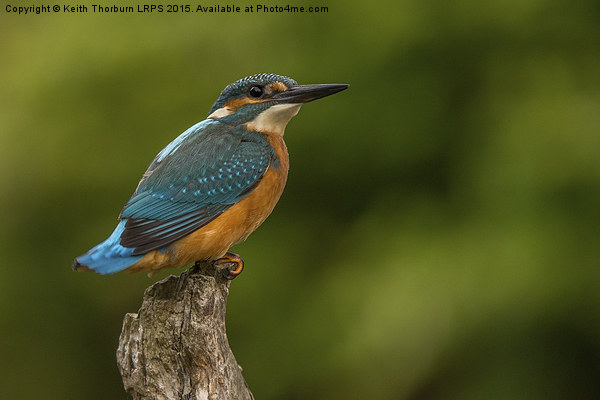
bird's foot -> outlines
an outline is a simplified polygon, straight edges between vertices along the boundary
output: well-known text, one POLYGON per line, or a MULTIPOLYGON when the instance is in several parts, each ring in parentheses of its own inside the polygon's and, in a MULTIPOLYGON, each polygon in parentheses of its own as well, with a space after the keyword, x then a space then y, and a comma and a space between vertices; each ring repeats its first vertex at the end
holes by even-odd
POLYGON ((223 257, 216 260, 214 262, 215 265, 230 264, 230 266, 224 270, 226 279, 232 280, 238 276, 242 271, 244 267, 244 262, 242 258, 237 254, 228 251, 223 257))

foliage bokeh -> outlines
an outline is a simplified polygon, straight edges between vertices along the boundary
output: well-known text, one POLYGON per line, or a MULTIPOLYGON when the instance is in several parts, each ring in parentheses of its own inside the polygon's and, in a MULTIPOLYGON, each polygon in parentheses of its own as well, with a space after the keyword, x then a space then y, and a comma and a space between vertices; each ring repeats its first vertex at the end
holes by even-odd
POLYGON ((272 216, 247 242, 234 248, 245 258, 247 269, 232 285, 228 311, 228 332, 232 348, 257 399, 579 399, 600 397, 600 156, 600 8, 594 0, 561 0, 425 2, 406 0, 373 3, 327 0, 328 14, 51 14, 19 16, 0 10, 0 183, 2 278, 0 282, 0 336, 3 347, 0 368, 3 398, 85 399, 125 399, 114 357, 123 314, 137 311, 144 288, 175 270, 150 279, 142 274, 103 276, 71 272, 71 260, 107 236, 115 226, 116 218, 152 157, 180 132, 204 117, 223 86, 258 71, 288 75, 303 83, 350 83, 350 90, 305 106, 285 132, 292 165, 286 191, 272 216))

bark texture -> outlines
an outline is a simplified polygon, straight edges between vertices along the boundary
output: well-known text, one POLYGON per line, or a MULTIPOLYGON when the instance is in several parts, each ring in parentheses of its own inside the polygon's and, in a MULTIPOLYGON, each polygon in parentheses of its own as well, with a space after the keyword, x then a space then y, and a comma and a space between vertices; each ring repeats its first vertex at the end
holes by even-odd
POLYGON ((226 305, 230 282, 224 278, 225 271, 210 264, 202 264, 182 273, 179 277, 171 276, 151 286, 145 291, 142 306, 137 314, 126 314, 117 352, 117 362, 122 376, 125 389, 135 400, 193 400, 208 399, 213 400, 254 399, 243 377, 241 368, 237 363, 228 343, 225 325, 226 305))

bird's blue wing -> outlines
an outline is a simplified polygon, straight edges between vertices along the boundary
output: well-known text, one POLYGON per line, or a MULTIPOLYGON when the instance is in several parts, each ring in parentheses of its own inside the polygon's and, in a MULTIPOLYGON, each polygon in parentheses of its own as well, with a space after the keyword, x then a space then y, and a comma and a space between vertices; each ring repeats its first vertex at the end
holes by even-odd
POLYGON ((134 248, 134 255, 161 248, 185 236, 210 222, 249 193, 258 183, 275 157, 274 152, 263 135, 216 121, 206 120, 190 128, 161 151, 146 172, 136 191, 122 211, 120 218, 127 219, 120 243, 124 247, 134 248))

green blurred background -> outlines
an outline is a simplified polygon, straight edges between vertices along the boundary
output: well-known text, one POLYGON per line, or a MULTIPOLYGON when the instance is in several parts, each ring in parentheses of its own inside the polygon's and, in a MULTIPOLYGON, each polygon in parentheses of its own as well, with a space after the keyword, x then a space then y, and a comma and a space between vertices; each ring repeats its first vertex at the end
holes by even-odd
MULTIPOLYGON (((265 71, 291 76, 301 83, 350 83, 350 90, 305 106, 285 132, 292 164, 287 188, 270 219, 245 243, 233 248, 246 260, 246 272, 232 283, 227 320, 231 345, 256 399, 600 399, 600 4, 597 0, 439 1, 394 0, 371 2, 324 0, 289 4, 329 6, 328 14, 51 14, 19 16, 0 10, 0 253, 2 257, 0 288, 0 396, 6 399, 126 399, 114 358, 124 313, 138 311, 144 289, 175 270, 150 278, 143 274, 103 276, 71 272, 71 261, 111 233, 118 214, 154 155, 187 127, 204 118, 223 86, 247 75, 265 71)), ((106 3, 137 6, 136 1, 106 3)))

